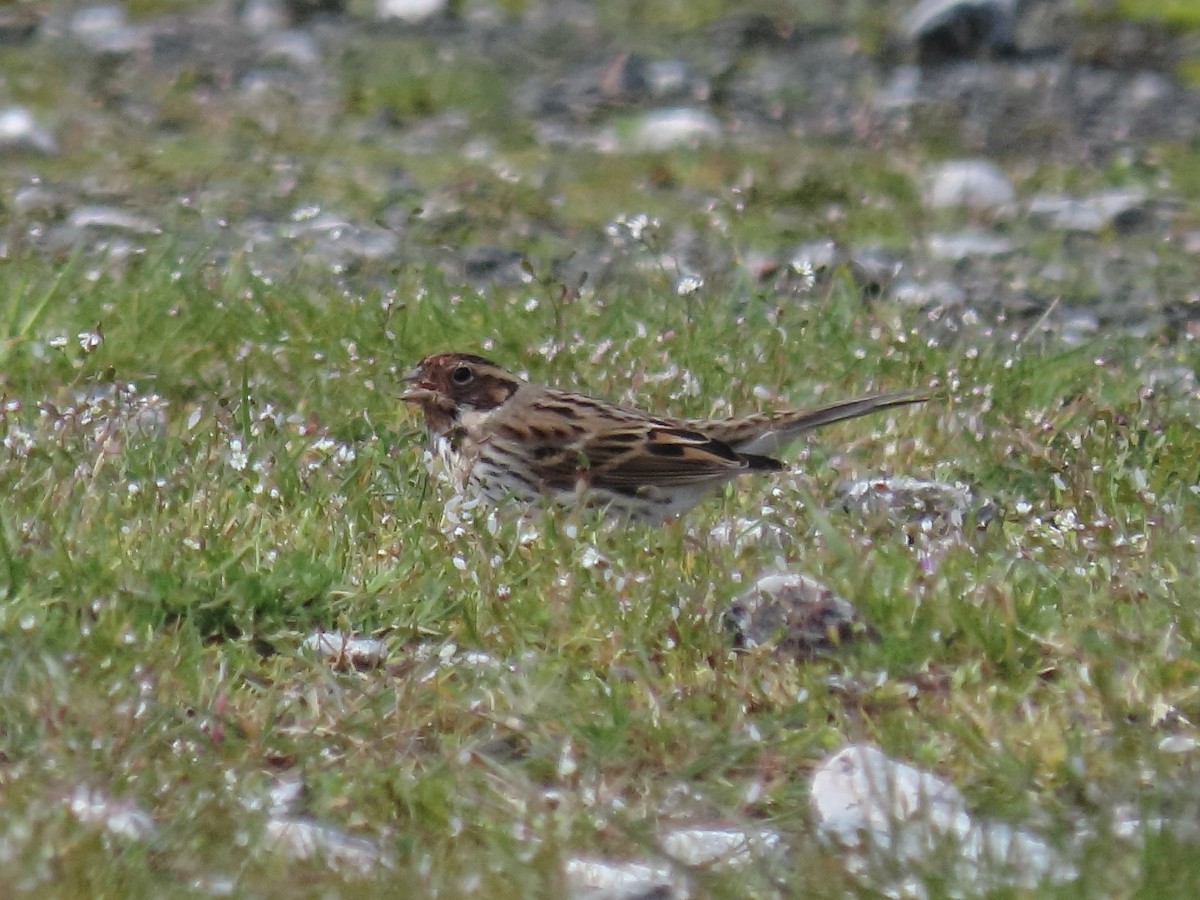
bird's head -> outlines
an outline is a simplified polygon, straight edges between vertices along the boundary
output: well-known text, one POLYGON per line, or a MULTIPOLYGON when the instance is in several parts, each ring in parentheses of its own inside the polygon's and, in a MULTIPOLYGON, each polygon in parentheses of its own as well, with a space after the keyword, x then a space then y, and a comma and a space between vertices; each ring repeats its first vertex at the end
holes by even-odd
POLYGON ((477 355, 457 353, 441 353, 427 356, 402 377, 409 386, 402 396, 403 401, 420 406, 431 431, 444 434, 458 422, 463 412, 470 411, 488 412, 500 407, 523 384, 519 379, 491 361, 477 355))

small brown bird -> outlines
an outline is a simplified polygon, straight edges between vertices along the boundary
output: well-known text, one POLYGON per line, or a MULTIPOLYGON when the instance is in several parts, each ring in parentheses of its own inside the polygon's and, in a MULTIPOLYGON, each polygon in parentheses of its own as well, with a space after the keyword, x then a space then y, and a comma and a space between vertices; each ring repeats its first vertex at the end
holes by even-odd
POLYGON ((694 420, 657 416, 638 409, 525 382, 482 356, 443 352, 427 357, 403 377, 410 385, 402 399, 421 408, 436 452, 446 459, 461 488, 472 488, 492 500, 514 497, 529 502, 548 496, 562 503, 601 505, 637 519, 656 521, 687 511, 716 487, 744 473, 782 471, 783 463, 769 456, 808 430, 878 411, 928 400, 919 390, 880 394, 814 408, 712 420, 694 420))

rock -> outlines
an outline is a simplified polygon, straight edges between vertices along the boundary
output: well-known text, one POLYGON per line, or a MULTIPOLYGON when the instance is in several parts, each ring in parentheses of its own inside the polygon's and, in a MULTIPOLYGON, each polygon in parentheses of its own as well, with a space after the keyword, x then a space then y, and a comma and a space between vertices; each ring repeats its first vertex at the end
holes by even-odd
POLYGON ((12 4, 0 8, 0 46, 18 46, 28 43, 37 33, 42 20, 43 13, 24 4, 12 4))
POLYGON ((987 160, 959 160, 945 162, 926 172, 926 202, 931 208, 965 207, 977 212, 994 212, 1012 204, 1015 194, 1012 185, 998 166, 987 160))
POLYGON ((267 35, 273 32, 286 29, 291 23, 289 14, 282 0, 245 0, 240 9, 241 22, 249 33, 256 35, 267 35))
POLYGON ((79 207, 68 216, 67 224, 73 229, 136 235, 148 235, 161 233, 161 228, 148 218, 111 206, 92 205, 79 207))
POLYGON ((649 92, 653 97, 662 98, 686 94, 692 85, 689 68, 682 59, 670 59, 650 62, 645 67, 645 78, 649 92))
POLYGON ((332 870, 354 872, 361 875, 369 874, 380 866, 390 866, 373 842, 349 835, 339 830, 305 818, 282 815, 273 815, 267 819, 264 837, 264 846, 271 851, 283 854, 291 859, 304 860, 319 856, 332 870))
POLYGON ((338 631, 312 633, 301 643, 304 649, 331 663, 336 668, 368 669, 379 667, 386 651, 383 642, 377 639, 345 635, 338 631))
POLYGON ((601 96, 609 102, 630 102, 654 98, 662 100, 668 97, 683 97, 687 95, 691 86, 690 74, 686 63, 681 60, 653 61, 638 53, 622 52, 608 62, 600 73, 597 85, 601 96))
POLYGON ((295 29, 268 32, 261 39, 262 60, 266 63, 283 64, 302 70, 307 70, 316 66, 321 60, 320 49, 315 38, 308 31, 295 29))
POLYGON ((375 8, 376 17, 380 19, 393 19, 412 24, 422 22, 444 13, 448 7, 448 0, 377 0, 375 8))
POLYGON ((30 150, 45 154, 56 154, 58 149, 56 140, 46 128, 39 124, 31 112, 24 107, 14 106, 0 111, 0 150, 30 150))
POLYGON ((791 267, 798 271, 803 269, 817 274, 834 268, 841 260, 842 256, 838 246, 832 239, 823 239, 806 243, 799 246, 792 255, 790 262, 791 267))
POLYGON ((155 824, 149 815, 131 802, 116 800, 97 790, 79 786, 66 799, 66 805, 73 816, 81 823, 100 825, 106 832, 127 840, 143 841, 152 837, 156 831, 155 824))
POLYGON ((1004 823, 974 819, 960 790, 937 776, 891 759, 872 745, 849 745, 823 762, 814 773, 810 791, 810 808, 820 836, 844 852, 847 871, 887 896, 925 897, 928 882, 936 883, 942 896, 978 895, 1014 889, 1032 890, 1042 884, 1061 884, 1075 879, 1078 872, 1039 836, 1004 823))
POLYGON ((720 545, 734 548, 736 552, 752 547, 760 549, 767 548, 778 550, 790 541, 792 532, 780 524, 765 519, 761 516, 755 517, 738 517, 731 520, 725 519, 713 525, 708 534, 709 538, 720 545))
POLYGON ((34 217, 42 217, 54 220, 60 219, 64 214, 67 207, 67 198, 55 190, 48 187, 39 181, 17 188, 13 193, 11 201, 11 210, 18 215, 34 217))
POLYGON ((1068 309, 1061 312, 1055 323, 1058 329, 1060 338, 1066 346, 1079 346, 1095 339, 1101 330, 1101 325, 1097 316, 1091 311, 1084 309, 1068 309))
POLYGON ((523 269, 522 265, 523 255, 517 251, 501 247, 485 245, 467 248, 463 252, 461 262, 463 274, 466 278, 476 281, 499 281, 514 282, 522 280, 523 269))
POLYGON ((633 149, 641 151, 661 151, 681 146, 692 146, 718 139, 723 132, 718 118, 705 111, 691 108, 669 108, 647 112, 636 125, 630 140, 633 149))
POLYGON ((901 21, 903 35, 916 45, 919 58, 923 64, 933 64, 995 52, 1012 50, 1018 0, 921 0, 901 21))
POLYGON ((979 503, 965 485, 921 480, 902 476, 874 479, 841 484, 837 489, 837 494, 844 508, 867 518, 883 518, 896 524, 915 523, 924 526, 934 526, 936 531, 961 530, 968 520, 973 520, 977 527, 984 527, 995 515, 995 510, 990 502, 979 503))
POLYGON ((1091 234, 1096 234, 1108 228, 1124 233, 1140 228, 1148 218, 1145 194, 1138 189, 1109 191, 1081 199, 1062 196, 1037 196, 1030 201, 1028 211, 1030 218, 1056 229, 1091 234))
POLYGON ((71 17, 68 28, 71 35, 88 49, 97 54, 116 56, 126 56, 148 47, 147 32, 144 28, 129 26, 124 8, 118 5, 99 5, 80 10, 71 17))
POLYGON ((1008 239, 996 234, 975 229, 967 229, 951 234, 933 234, 928 237, 927 248, 931 257, 940 260, 955 263, 974 258, 994 258, 1008 255, 1014 252, 1015 246, 1008 239))
POLYGON ((668 865, 643 861, 621 861, 615 862, 597 858, 577 857, 568 859, 563 870, 567 897, 571 900, 673 900, 688 896, 686 888, 668 865))
POLYGON ((678 863, 691 868, 705 868, 717 866, 739 867, 766 856, 782 853, 783 842, 779 833, 769 829, 753 830, 748 831, 740 828, 681 828, 667 832, 659 838, 659 845, 663 852, 678 863))
POLYGON ((292 223, 285 231, 286 242, 311 241, 311 254, 324 260, 336 269, 341 269, 358 260, 375 261, 392 258, 398 250, 399 238, 394 232, 374 226, 358 225, 333 213, 325 212, 317 206, 299 208, 292 213, 292 223))
POLYGON ((297 25, 305 25, 318 17, 336 17, 345 13, 347 5, 347 0, 282 0, 283 6, 290 21, 297 25))
POLYGON ((761 577, 729 606, 723 617, 726 627, 733 631, 735 647, 769 647, 781 653, 801 659, 807 659, 836 650, 846 642, 869 632, 852 605, 810 576, 800 573, 780 573, 761 577))
POLYGON ((891 290, 891 296, 898 302, 906 306, 923 309, 952 308, 961 306, 965 303, 966 295, 963 289, 954 282, 947 280, 924 282, 907 280, 894 284, 891 290))

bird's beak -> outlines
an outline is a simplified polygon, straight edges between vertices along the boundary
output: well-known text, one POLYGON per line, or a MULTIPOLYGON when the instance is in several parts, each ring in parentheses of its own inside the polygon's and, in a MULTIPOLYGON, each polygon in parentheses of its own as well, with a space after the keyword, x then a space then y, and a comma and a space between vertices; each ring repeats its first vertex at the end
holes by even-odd
POLYGON ((431 385, 421 383, 421 371, 415 367, 405 373, 400 380, 408 386, 401 395, 400 399, 406 402, 415 403, 421 403, 431 398, 434 393, 431 385))

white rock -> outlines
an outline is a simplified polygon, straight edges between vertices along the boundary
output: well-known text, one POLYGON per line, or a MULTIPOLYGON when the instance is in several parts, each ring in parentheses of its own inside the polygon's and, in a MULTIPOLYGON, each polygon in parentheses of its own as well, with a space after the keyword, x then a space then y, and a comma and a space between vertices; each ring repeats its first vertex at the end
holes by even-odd
POLYGON ((1015 196, 1011 183, 997 165, 988 160, 957 160, 943 163, 930 170, 926 175, 926 201, 932 208, 964 207, 978 211, 997 211, 1013 203, 1015 196))
POLYGON ((963 795, 950 782, 907 764, 891 760, 877 748, 867 745, 849 745, 825 761, 814 774, 810 794, 810 806, 820 835, 846 852, 847 869, 890 895, 924 897, 926 876, 934 876, 950 896, 971 896, 1013 886, 1029 890, 1043 883, 1063 883, 1077 878, 1077 871, 1038 835, 1005 824, 972 818, 963 795), (949 851, 952 868, 946 868, 949 851))
POLYGON ((154 834, 155 826, 149 815, 130 802, 116 800, 99 791, 79 785, 67 799, 67 807, 77 820, 86 824, 97 824, 113 835, 130 840, 146 840, 154 834))
POLYGON ((447 0, 377 0, 375 10, 377 18, 384 19, 395 19, 410 23, 415 23, 424 21, 442 13, 448 6, 447 0))
POLYGON ((994 258, 1011 254, 1015 248, 1011 241, 999 235, 975 229, 967 229, 951 234, 931 234, 927 240, 927 250, 933 258, 945 261, 956 262, 973 257, 980 258, 994 258))
POLYGON ((265 831, 265 846, 272 851, 282 853, 293 859, 304 860, 318 855, 334 870, 352 870, 362 874, 368 873, 380 865, 389 865, 372 842, 351 836, 334 828, 307 819, 284 816, 273 816, 267 820, 265 831))
POLYGON ((657 900, 683 900, 688 894, 668 865, 642 861, 610 861, 597 858, 577 857, 568 860, 564 868, 567 896, 572 900, 639 900, 653 898, 657 900))
POLYGON ((660 838, 659 845, 663 852, 678 862, 689 867, 730 866, 735 867, 747 864, 758 858, 782 851, 783 842, 779 834, 768 829, 749 831, 737 828, 688 828, 669 831, 660 838))
POLYGON ((1033 198, 1029 204, 1028 211, 1031 218, 1045 223, 1055 229, 1091 234, 1099 232, 1109 227, 1126 228, 1135 226, 1146 213, 1146 196, 1140 189, 1115 189, 1084 198, 1077 198, 1055 195, 1044 195, 1033 198))
POLYGON ((24 107, 10 107, 0 111, 0 148, 28 149, 51 155, 57 152, 57 144, 52 134, 37 122, 32 113, 24 107))
POLYGON ((385 645, 378 639, 345 635, 338 631, 312 633, 304 641, 302 645, 304 649, 332 662, 337 667, 362 669, 375 667, 381 664, 385 651, 385 645))
POLYGON ((680 146, 693 146, 719 138, 722 132, 719 120, 707 111, 690 108, 669 108, 647 112, 638 123, 632 135, 631 142, 634 149, 644 151, 661 151, 680 146))

